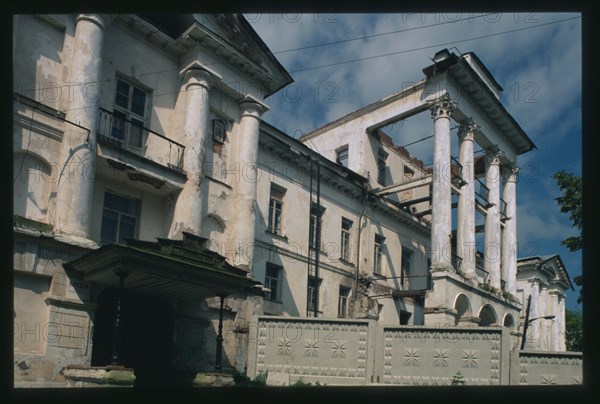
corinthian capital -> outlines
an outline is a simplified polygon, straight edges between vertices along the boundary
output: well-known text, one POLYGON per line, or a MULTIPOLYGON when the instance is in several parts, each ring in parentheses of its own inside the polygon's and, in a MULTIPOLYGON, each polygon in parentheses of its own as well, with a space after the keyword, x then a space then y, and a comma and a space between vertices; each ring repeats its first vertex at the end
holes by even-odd
POLYGON ((466 121, 461 123, 459 127, 458 134, 459 139, 461 142, 467 140, 474 141, 474 134, 480 130, 480 127, 471 120, 473 119, 469 119, 466 121))
POLYGON ((457 107, 457 103, 451 99, 447 93, 433 101, 430 106, 431 113, 434 120, 440 118, 449 118, 453 113, 457 107))
POLYGON ((504 154, 504 152, 500 150, 497 146, 492 146, 488 148, 487 148, 485 152, 485 160, 486 166, 493 165, 499 165, 500 161, 504 154))
POLYGON ((503 171, 506 179, 506 182, 516 182, 516 178, 519 173, 520 168, 518 167, 516 163, 509 163, 503 167, 503 171))

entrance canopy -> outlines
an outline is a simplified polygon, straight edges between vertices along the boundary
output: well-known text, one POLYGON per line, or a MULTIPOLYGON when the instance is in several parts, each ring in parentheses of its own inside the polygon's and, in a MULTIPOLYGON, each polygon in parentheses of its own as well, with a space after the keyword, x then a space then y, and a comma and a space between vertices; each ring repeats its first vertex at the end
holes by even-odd
POLYGON ((157 242, 152 242, 128 239, 125 245, 106 245, 64 265, 67 268, 82 273, 84 281, 116 288, 120 287, 118 273, 128 273, 123 288, 127 291, 150 295, 188 300, 238 293, 261 293, 261 283, 248 278, 248 271, 229 265, 223 256, 206 248, 207 239, 183 232, 183 240, 157 239, 157 242))

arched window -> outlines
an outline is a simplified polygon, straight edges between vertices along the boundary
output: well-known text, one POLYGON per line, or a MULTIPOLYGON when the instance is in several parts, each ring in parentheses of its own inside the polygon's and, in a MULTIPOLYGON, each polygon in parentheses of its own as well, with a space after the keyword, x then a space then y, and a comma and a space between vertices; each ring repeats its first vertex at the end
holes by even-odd
POLYGON ((481 309, 479 313, 480 325, 481 326, 489 326, 495 324, 497 324, 497 318, 496 314, 494 310, 489 304, 485 304, 481 309))
POLYGON ((31 153, 19 152, 14 155, 13 188, 13 192, 14 214, 31 219, 41 221, 45 220, 48 207, 48 201, 51 184, 51 166, 43 159, 31 153))
POLYGON ((457 312, 456 317, 456 323, 457 325, 461 318, 462 317, 471 315, 471 307, 469 299, 463 294, 459 294, 455 300, 454 308, 457 312))
POLYGON ((515 321, 514 318, 510 313, 506 313, 505 317, 504 315, 503 326, 513 329, 515 325, 515 321))

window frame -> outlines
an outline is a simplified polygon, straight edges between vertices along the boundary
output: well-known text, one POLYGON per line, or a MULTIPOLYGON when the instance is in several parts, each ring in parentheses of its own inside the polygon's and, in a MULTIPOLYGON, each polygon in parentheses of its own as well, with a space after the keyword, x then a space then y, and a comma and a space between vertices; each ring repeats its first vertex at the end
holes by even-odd
POLYGON ((375 234, 374 247, 374 252, 373 273, 379 275, 383 276, 384 266, 383 262, 384 256, 383 251, 385 247, 385 237, 379 234, 375 234))
POLYGON ((115 244, 119 244, 120 242, 121 224, 123 216, 134 219, 133 234, 131 237, 135 239, 138 235, 141 215, 141 206, 142 204, 140 199, 126 195, 107 189, 104 193, 104 197, 102 211, 100 230, 100 245, 115 244), (133 203, 135 208, 135 213, 134 215, 119 211, 106 206, 106 198, 108 194, 120 198, 125 199, 133 203), (113 235, 117 238, 107 242, 103 239, 102 230, 104 226, 105 214, 106 212, 117 215, 115 235, 113 235))
POLYGON ((377 181, 380 185, 384 186, 386 185, 387 175, 386 171, 387 169, 387 162, 388 154, 383 148, 379 148, 377 156, 377 181))
MULTIPOLYGON (((321 250, 323 246, 317 246, 315 245, 317 237, 317 227, 321 232, 320 236, 322 236, 323 226, 323 218, 325 210, 324 206, 319 206, 318 207, 316 203, 312 203, 310 211, 309 230, 309 241, 308 239, 309 248, 315 250, 318 248, 321 250), (321 226, 319 228, 317 220, 321 222, 321 226)), ((319 238, 322 244, 322 237, 319 238)))
POLYGON ((404 289, 409 289, 409 278, 412 267, 412 259, 414 255, 414 251, 408 248, 404 247, 403 246, 401 254, 401 284, 404 289), (406 268, 405 264, 407 261, 408 264, 406 268))
POLYGON ((319 300, 320 287, 322 279, 314 276, 310 275, 308 279, 307 290, 307 310, 310 316, 315 310, 314 303, 315 298, 317 307, 316 308, 318 313, 320 313, 319 307, 320 299, 319 300), (314 283, 314 286, 311 286, 311 282, 314 283))
POLYGON ((227 123, 223 119, 219 118, 213 118, 212 121, 212 131, 211 135, 213 141, 220 144, 224 144, 226 139, 227 123))
POLYGON ((271 185, 269 199, 269 207, 268 216, 267 231, 271 233, 279 236, 283 236, 283 227, 284 205, 284 201, 286 190, 283 188, 272 183, 271 185), (281 196, 274 195, 274 192, 278 192, 281 196), (279 221, 277 224, 276 218, 279 217, 279 221), (275 214, 278 213, 278 216, 275 214))
POLYGON ((350 297, 351 289, 352 288, 341 285, 339 286, 338 303, 338 318, 348 318, 348 302, 350 297), (342 291, 346 292, 344 295, 342 291))
POLYGON ((115 94, 113 100, 113 120, 111 128, 111 137, 121 139, 118 137, 114 136, 115 124, 115 119, 121 119, 123 126, 122 130, 123 134, 122 142, 129 148, 131 148, 139 152, 143 149, 147 136, 147 130, 150 120, 150 111, 152 103, 151 98, 152 90, 133 79, 122 74, 117 74, 115 81, 115 94), (132 107, 134 100, 133 94, 135 89, 139 90, 145 94, 143 112, 143 116, 133 111, 132 107), (118 89, 119 81, 123 82, 129 86, 127 97, 128 103, 127 108, 117 104, 118 89), (141 133, 140 143, 139 147, 131 142, 132 138, 132 125, 140 128, 141 133), (142 125, 135 124, 134 121, 142 122, 142 125), (125 117, 117 117, 118 114, 125 117))
POLYGON ((335 151, 336 155, 336 163, 341 165, 345 167, 349 167, 349 145, 347 144, 345 145, 340 147, 335 151), (343 155, 345 155, 345 159, 340 158, 343 155), (344 163, 345 160, 345 165, 344 163))
POLYGON ((283 267, 272 263, 267 262, 265 269, 265 287, 271 290, 270 292, 266 292, 264 298, 270 301, 281 302, 281 284, 283 271, 283 267), (270 270, 276 271, 277 276, 268 275, 270 270), (272 289, 272 283, 273 279, 276 283, 276 287, 272 289), (276 296, 271 296, 274 294, 276 296))
POLYGON ((351 258, 351 250, 352 228, 354 223, 352 220, 342 217, 341 228, 340 258, 346 262, 350 262, 351 258), (343 226, 346 224, 349 225, 347 229, 343 226))

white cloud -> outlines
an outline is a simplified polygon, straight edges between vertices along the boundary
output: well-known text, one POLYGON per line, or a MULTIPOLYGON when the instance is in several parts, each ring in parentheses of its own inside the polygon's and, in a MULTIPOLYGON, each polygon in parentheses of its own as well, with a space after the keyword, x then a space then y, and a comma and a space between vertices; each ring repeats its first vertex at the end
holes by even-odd
MULTIPOLYGON (((409 82, 416 82, 424 77, 422 71, 436 51, 446 47, 457 53, 475 52, 503 88, 502 102, 540 149, 519 156, 519 163, 523 168, 518 185, 518 237, 521 246, 531 243, 538 248, 537 253, 565 252, 559 241, 577 232, 571 226, 567 215, 561 213, 554 199, 560 192, 549 175, 563 168, 576 173, 580 172, 581 112, 582 79, 581 74, 581 19, 522 30, 535 25, 578 16, 572 13, 504 13, 499 15, 425 28, 301 51, 276 54, 281 63, 290 71, 303 95, 294 103, 279 94, 275 96, 265 120, 292 135, 296 132, 305 133, 401 89, 409 82), (358 62, 294 73, 295 70, 452 42, 460 42, 358 62), (511 30, 515 32, 469 41, 462 40, 511 30), (324 102, 326 85, 335 92, 332 102, 324 102), (315 98, 315 82, 321 91, 315 98)), ((333 16, 335 23, 325 23, 311 15, 303 15, 297 23, 285 22, 284 18, 264 19, 253 25, 267 45, 274 51, 367 35, 425 26, 448 21, 457 15, 449 13, 445 15, 398 14, 366 15, 341 14, 333 16)), ((396 143, 402 145, 432 134, 433 126, 427 112, 406 121, 401 128, 398 124, 391 133, 396 143)), ((431 161, 432 139, 408 147, 409 152, 427 162, 431 161)), ((453 140, 453 154, 457 154, 456 139, 453 140)), ((569 266, 574 266, 580 259, 573 258, 569 266)), ((522 250, 519 255, 534 252, 522 250)), ((470 17, 465 13, 460 18, 470 17)))

